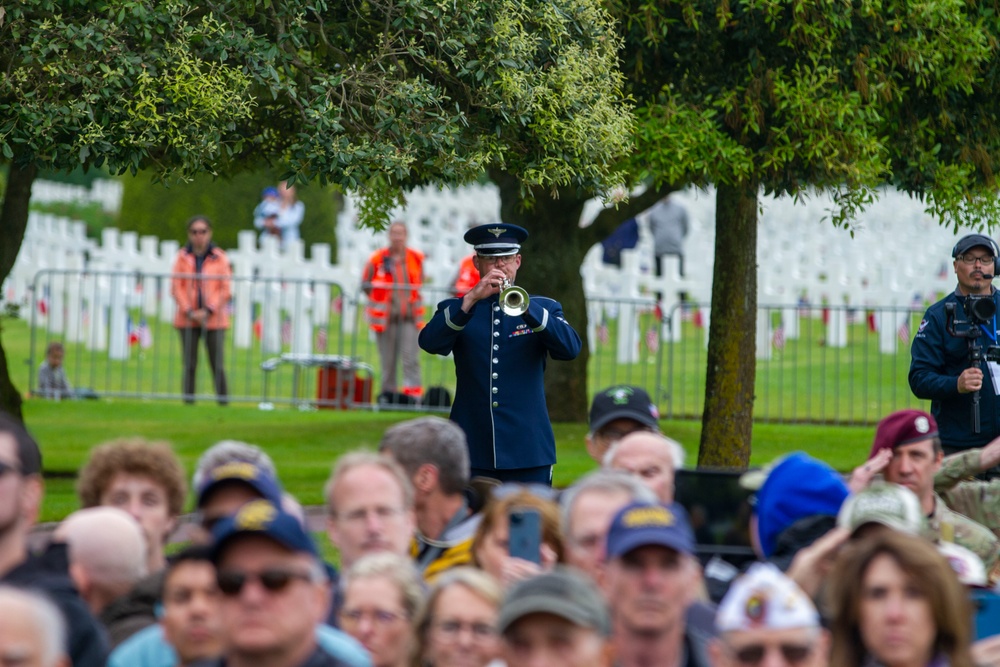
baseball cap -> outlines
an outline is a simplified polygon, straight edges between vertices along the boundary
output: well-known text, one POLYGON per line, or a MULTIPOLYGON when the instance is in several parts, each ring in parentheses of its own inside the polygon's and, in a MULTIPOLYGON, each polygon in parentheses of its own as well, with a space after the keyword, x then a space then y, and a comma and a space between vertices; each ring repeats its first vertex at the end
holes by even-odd
POLYGON ((899 446, 938 436, 938 426, 934 417, 930 414, 921 410, 913 409, 907 409, 894 412, 882 419, 877 427, 869 458, 874 456, 883 449, 893 449, 899 446))
POLYGON ((262 192, 262 197, 278 197, 279 193, 276 187, 270 186, 264 188, 262 192))
POLYGON ((848 529, 853 533, 865 524, 877 523, 899 531, 919 536, 926 527, 926 520, 918 498, 910 489, 896 484, 885 482, 873 482, 870 486, 848 497, 843 504, 837 518, 837 525, 848 529))
POLYGON ((592 629, 604 636, 611 635, 610 617, 604 600, 594 584, 581 574, 565 567, 557 567, 553 571, 517 582, 508 592, 499 612, 498 627, 501 633, 505 632, 518 620, 531 614, 542 613, 552 614, 579 626, 592 629))
POLYGON ((637 548, 650 545, 666 547, 682 553, 695 554, 695 538, 686 512, 682 506, 676 503, 665 505, 653 503, 638 502, 627 505, 616 514, 611 523, 607 537, 607 559, 620 557, 637 548))
POLYGON ((591 405, 589 419, 591 432, 596 432, 610 422, 619 419, 626 418, 634 420, 654 429, 658 429, 658 422, 659 414, 656 406, 651 400, 648 393, 641 387, 629 385, 617 385, 602 390, 595 395, 591 405))
POLYGON ((271 472, 255 463, 243 461, 229 461, 215 466, 206 472, 197 491, 197 507, 202 508, 210 493, 223 484, 234 482, 242 483, 250 487, 263 498, 277 505, 281 503, 281 488, 279 483, 271 472))
POLYGON ((952 542, 942 542, 936 545, 939 551, 946 559, 960 581, 963 585, 977 587, 989 587, 985 566, 981 558, 969 549, 952 542))
POLYGON ((970 234, 961 238, 954 246, 952 256, 956 258, 974 247, 984 247, 990 250, 992 254, 996 245, 991 237, 981 234, 970 234))
POLYGON ((740 630, 771 629, 775 630, 810 627, 820 627, 820 618, 814 604, 795 582, 770 563, 755 563, 741 576, 735 580, 720 603, 715 618, 716 630, 721 633, 740 630))
POLYGON ((464 240, 473 246, 478 255, 487 256, 507 256, 517 254, 528 235, 527 230, 519 226, 506 223, 495 223, 473 227, 464 234, 464 240))
POLYGON ((235 537, 243 535, 261 535, 269 538, 293 552, 306 553, 318 558, 318 552, 312 539, 297 518, 281 510, 279 506, 267 500, 262 499, 249 502, 241 507, 236 514, 221 521, 212 529, 213 542, 210 560, 217 564, 225 548, 235 537))
POLYGON ((757 530, 760 546, 764 556, 769 557, 774 553, 778 535, 798 520, 809 516, 822 515, 836 517, 849 491, 841 475, 825 463, 813 458, 802 452, 795 452, 786 456, 770 469, 757 492, 754 513, 757 518, 757 530))

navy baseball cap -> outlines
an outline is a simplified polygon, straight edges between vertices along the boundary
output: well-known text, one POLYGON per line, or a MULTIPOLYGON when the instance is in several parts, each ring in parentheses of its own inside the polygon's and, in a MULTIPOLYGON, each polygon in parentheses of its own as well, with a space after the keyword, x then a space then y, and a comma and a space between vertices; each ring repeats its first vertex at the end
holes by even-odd
POLYGON ((217 564, 225 548, 234 538, 244 535, 259 535, 269 538, 293 552, 306 553, 314 557, 319 558, 315 543, 297 518, 281 510, 280 506, 262 499, 249 502, 239 509, 237 513, 220 521, 212 530, 213 542, 210 559, 217 564))
POLYGON ((197 508, 202 507, 211 492, 224 484, 236 482, 245 484, 258 493, 260 497, 280 506, 282 492, 280 484, 274 475, 268 470, 254 463, 243 461, 230 461, 216 466, 206 472, 197 491, 197 508))
POLYGON ((596 432, 613 420, 625 418, 633 420, 658 431, 658 422, 659 414, 656 406, 651 400, 647 392, 641 387, 629 385, 616 385, 603 390, 596 394, 591 404, 589 420, 591 432, 596 432))
POLYGON ((970 234, 961 238, 954 246, 952 256, 956 258, 974 247, 983 247, 988 249, 992 253, 996 253, 996 243, 991 237, 981 234, 970 234))
POLYGON ((520 250, 521 245, 528 236, 527 230, 519 226, 505 223, 493 223, 495 224, 480 225, 468 230, 464 236, 464 240, 472 246, 478 255, 485 256, 507 256, 517 254, 520 250))
POLYGON ((695 552, 695 538, 686 512, 682 506, 676 503, 668 505, 641 502, 628 505, 619 511, 613 519, 607 535, 607 558, 618 558, 637 548, 650 545, 666 547, 692 556, 695 552))

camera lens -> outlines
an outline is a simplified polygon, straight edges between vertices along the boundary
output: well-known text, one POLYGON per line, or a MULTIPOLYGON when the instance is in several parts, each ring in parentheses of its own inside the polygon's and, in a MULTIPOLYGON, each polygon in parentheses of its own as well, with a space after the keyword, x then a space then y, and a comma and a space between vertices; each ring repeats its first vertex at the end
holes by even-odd
POLYGON ((969 296, 968 307, 970 317, 978 323, 984 323, 993 319, 996 312, 996 305, 991 296, 981 296, 977 298, 969 296))

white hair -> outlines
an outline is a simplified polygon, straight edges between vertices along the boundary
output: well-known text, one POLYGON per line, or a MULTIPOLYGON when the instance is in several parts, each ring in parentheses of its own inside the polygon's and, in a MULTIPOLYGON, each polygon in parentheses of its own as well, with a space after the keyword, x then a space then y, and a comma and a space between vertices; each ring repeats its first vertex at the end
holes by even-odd
POLYGON ((64 617, 53 601, 39 591, 20 589, 7 585, 0 584, 0 616, 16 615, 26 617, 35 629, 42 642, 40 663, 44 667, 56 667, 61 659, 66 656, 67 636, 67 627, 64 617))
MULTIPOLYGON (((660 433, 642 431, 644 432, 635 432, 645 435, 655 436, 655 439, 660 440, 666 446, 675 471, 684 467, 685 452, 682 446, 676 441, 660 433)), ((629 436, 626 436, 612 444, 605 454, 601 462, 603 468, 608 469, 612 468, 614 460, 620 448, 620 443, 629 436)))
POLYGON ((643 484, 634 476, 620 470, 606 469, 599 469, 588 474, 578 480, 564 491, 560 497, 561 523, 564 536, 569 534, 570 521, 573 505, 582 494, 592 491, 610 494, 615 493, 623 493, 629 496, 631 502, 658 503, 657 497, 650 488, 643 484))

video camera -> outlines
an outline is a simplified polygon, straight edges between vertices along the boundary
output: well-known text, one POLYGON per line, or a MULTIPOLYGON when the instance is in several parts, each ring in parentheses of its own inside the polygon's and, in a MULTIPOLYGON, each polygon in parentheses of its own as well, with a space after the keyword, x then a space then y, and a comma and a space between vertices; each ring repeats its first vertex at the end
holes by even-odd
MULTIPOLYGON (((968 343, 969 366, 979 368, 983 360, 1000 362, 1000 345, 992 344, 983 349, 978 338, 984 334, 983 325, 993 326, 997 309, 993 295, 968 295, 963 308, 965 319, 960 319, 956 314, 956 303, 945 303, 947 320, 946 329, 950 335, 967 339, 968 343)), ((972 396, 972 414, 971 418, 973 433, 977 434, 981 433, 980 416, 980 393, 977 389, 972 396)))

